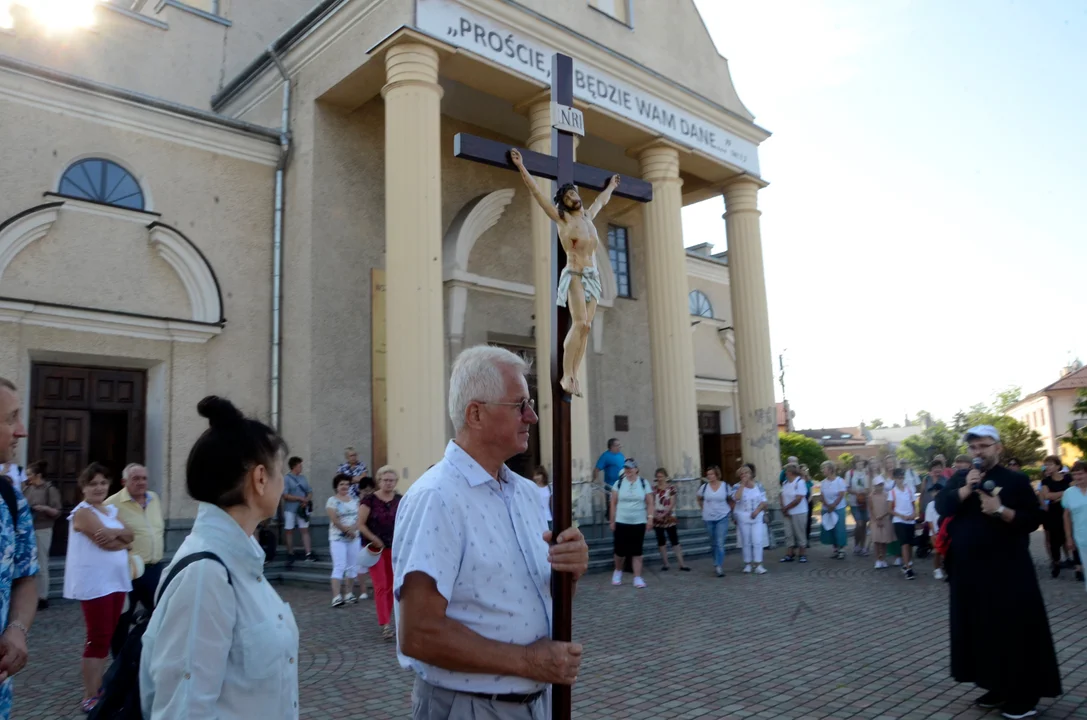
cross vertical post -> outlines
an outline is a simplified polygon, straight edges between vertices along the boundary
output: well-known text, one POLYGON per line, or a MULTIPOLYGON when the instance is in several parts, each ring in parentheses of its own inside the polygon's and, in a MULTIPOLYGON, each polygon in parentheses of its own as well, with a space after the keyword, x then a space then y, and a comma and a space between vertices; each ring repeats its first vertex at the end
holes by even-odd
MULTIPOLYGON (((555 538, 571 525, 572 516, 571 398, 565 394, 560 384, 563 372, 563 343, 569 329, 570 317, 568 310, 557 303, 560 274, 566 263, 566 254, 559 237, 557 226, 552 225, 551 294, 550 343, 553 432, 553 533, 555 538)), ((552 639, 569 643, 572 639, 573 580, 570 573, 552 573, 553 622, 552 639)), ((572 133, 553 127, 551 146, 557 161, 557 175, 553 187, 574 182, 574 139, 572 133)), ((573 107, 572 57, 557 53, 553 56, 551 101, 567 107, 573 107)), ((552 687, 552 720, 571 720, 572 695, 570 686, 557 684, 552 687)))
MULTIPOLYGON (((516 149, 521 156, 525 171, 533 176, 555 181, 555 189, 567 183, 601 192, 607 190, 614 174, 606 170, 574 162, 574 134, 584 134, 584 118, 573 106, 573 59, 558 52, 553 58, 551 79, 552 133, 552 153, 547 155, 467 133, 457 133, 454 138, 454 156, 505 170, 520 171, 511 160, 510 151, 516 149)), ((568 308, 558 306, 558 290, 563 269, 567 266, 567 256, 558 232, 558 225, 552 224, 550 313, 547 318, 537 318, 538 323, 549 322, 552 329, 550 349, 553 426, 553 513, 553 537, 557 536, 572 525, 571 397, 562 390, 564 344, 571 322, 568 308)), ((552 572, 552 639, 561 642, 572 641, 572 608, 574 585, 570 573, 552 572)), ((620 186, 613 188, 614 195, 643 203, 652 202, 653 186, 640 178, 620 175, 620 186)), ((555 684, 552 688, 552 720, 571 720, 571 686, 555 684)))

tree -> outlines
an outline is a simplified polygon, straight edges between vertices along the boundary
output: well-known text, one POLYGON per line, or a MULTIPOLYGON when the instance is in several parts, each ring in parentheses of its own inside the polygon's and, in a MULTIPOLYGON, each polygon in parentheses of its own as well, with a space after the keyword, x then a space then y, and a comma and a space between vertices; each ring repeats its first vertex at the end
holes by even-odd
POLYGON ((843 452, 838 458, 836 462, 842 471, 844 472, 852 469, 855 458, 854 454, 847 452, 843 452))
POLYGON ((960 410, 961 411, 956 412, 952 420, 951 429, 955 432, 960 434, 965 432, 968 428, 967 420, 967 416, 965 412, 960 410))
MULTIPOLYGON (((1079 450, 1082 455, 1087 456, 1087 424, 1077 429, 1077 421, 1069 424, 1068 434, 1061 439, 1062 444, 1066 444, 1079 450)), ((1078 399, 1072 410, 1073 414, 1083 418, 1087 418, 1087 389, 1081 387, 1078 391, 1078 399)))
POLYGON ((1003 458, 1017 458, 1023 466, 1039 462, 1045 455, 1043 442, 1040 433, 1029 428, 1026 424, 1008 416, 1002 416, 993 419, 992 423, 999 431, 1004 449, 1003 458))
POLYGON ((897 453, 899 459, 905 459, 915 468, 922 472, 927 470, 929 465, 936 455, 943 455, 949 463, 953 462, 954 457, 964 451, 960 441, 961 433, 956 432, 941 421, 934 424, 927 428, 921 433, 907 438, 899 445, 897 453))
POLYGON ((879 429, 884 427, 884 423, 881 419, 877 418, 872 420, 872 421, 868 423, 868 429, 879 429))
POLYGON ((1020 400, 1021 388, 1013 386, 1005 390, 997 393, 991 406, 980 403, 973 405, 966 411, 961 411, 954 416, 953 430, 960 435, 970 428, 979 425, 993 425, 1001 435, 1004 458, 1017 458, 1023 466, 1039 462, 1044 455, 1043 442, 1040 434, 1032 430, 1024 423, 1002 413, 1020 400))
POLYGON ((1021 401, 1022 389, 1020 386, 1011 386, 1003 391, 996 393, 991 407, 993 414, 1003 415, 1013 406, 1021 401))
POLYGON ((793 456, 797 457, 800 464, 807 465, 814 479, 821 479, 820 472, 820 464, 828 459, 823 448, 818 441, 798 433, 780 433, 779 438, 782 464, 786 463, 788 457, 793 456))
POLYGON ((928 427, 932 425, 936 422, 931 413, 925 410, 921 410, 916 413, 916 423, 925 427, 928 427))

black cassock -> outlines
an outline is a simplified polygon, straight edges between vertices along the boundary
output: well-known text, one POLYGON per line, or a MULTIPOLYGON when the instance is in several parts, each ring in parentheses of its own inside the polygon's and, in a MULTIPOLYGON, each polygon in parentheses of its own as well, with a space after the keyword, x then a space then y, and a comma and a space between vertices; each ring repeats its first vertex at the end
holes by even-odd
POLYGON ((1005 699, 1036 702, 1039 697, 1056 697, 1062 693, 1060 676, 1049 624, 1029 546, 1030 535, 1043 520, 1039 503, 1026 475, 997 466, 987 472, 984 479, 995 481, 1002 504, 1017 513, 1011 523, 982 512, 980 498, 974 495, 961 502, 957 492, 965 485, 966 471, 955 474, 936 498, 936 508, 941 518, 952 517, 949 530, 951 672, 956 681, 973 683, 986 690, 997 690, 1005 699))

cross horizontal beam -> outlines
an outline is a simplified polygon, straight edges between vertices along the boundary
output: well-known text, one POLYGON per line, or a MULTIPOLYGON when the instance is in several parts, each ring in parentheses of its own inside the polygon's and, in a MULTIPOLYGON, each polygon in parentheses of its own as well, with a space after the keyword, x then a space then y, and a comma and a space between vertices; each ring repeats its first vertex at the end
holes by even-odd
MULTIPOLYGON (((454 138, 454 156, 508 170, 517 171, 509 157, 509 152, 514 146, 465 133, 457 133, 454 138)), ((531 175, 557 181, 558 173, 558 160, 556 156, 536 152, 522 148, 516 148, 521 152, 525 167, 531 175)), ((604 190, 613 173, 606 170, 579 163, 574 163, 574 184, 598 191, 604 190)), ((639 178, 621 175, 620 185, 612 194, 640 202, 651 202, 653 194, 651 184, 639 178)))

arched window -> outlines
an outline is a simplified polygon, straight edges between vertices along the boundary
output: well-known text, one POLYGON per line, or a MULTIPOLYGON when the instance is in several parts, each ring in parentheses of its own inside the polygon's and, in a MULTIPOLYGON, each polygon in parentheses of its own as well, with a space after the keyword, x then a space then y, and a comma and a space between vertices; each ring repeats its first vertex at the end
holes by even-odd
POLYGON ((694 316, 714 318, 712 305, 708 297, 702 292, 698 290, 692 290, 689 294, 689 314, 694 316))
POLYGON ((144 210, 144 195, 137 180, 126 170, 116 163, 109 160, 97 158, 88 158, 74 163, 66 170, 61 179, 58 190, 59 194, 74 198, 136 210, 144 210))

